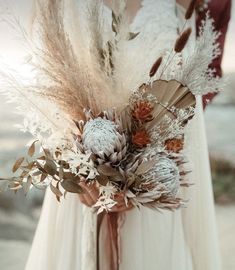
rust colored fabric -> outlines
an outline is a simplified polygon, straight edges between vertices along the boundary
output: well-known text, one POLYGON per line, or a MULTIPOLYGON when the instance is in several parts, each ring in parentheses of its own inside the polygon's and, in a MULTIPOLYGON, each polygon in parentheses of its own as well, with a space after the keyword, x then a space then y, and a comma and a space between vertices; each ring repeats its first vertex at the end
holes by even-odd
POLYGON ((99 270, 103 270, 102 266, 100 263, 100 254, 101 256, 100 248, 103 248, 100 245, 100 241, 101 227, 103 227, 103 231, 105 234, 105 246, 102 246, 106 249, 102 252, 104 254, 104 258, 107 269, 114 270, 119 270, 120 253, 119 246, 119 227, 118 222, 119 214, 117 213, 111 212, 109 213, 102 213, 98 215, 97 230, 97 265, 96 269, 99 270))
MULTIPOLYGON (((216 30, 220 32, 221 34, 218 41, 221 49, 221 55, 216 59, 215 59, 211 65, 211 69, 212 68, 216 70, 215 76, 222 76, 222 70, 221 65, 223 56, 225 40, 229 22, 230 21, 231 13, 231 0, 210 0, 209 4, 208 5, 208 9, 205 10, 200 12, 199 10, 197 13, 197 33, 199 32, 199 28, 201 24, 201 22, 205 17, 206 12, 209 10, 210 14, 214 21, 214 25, 216 30)), ((216 93, 209 93, 203 97, 203 103, 204 109, 208 103, 212 101, 212 100, 216 95, 216 93)))

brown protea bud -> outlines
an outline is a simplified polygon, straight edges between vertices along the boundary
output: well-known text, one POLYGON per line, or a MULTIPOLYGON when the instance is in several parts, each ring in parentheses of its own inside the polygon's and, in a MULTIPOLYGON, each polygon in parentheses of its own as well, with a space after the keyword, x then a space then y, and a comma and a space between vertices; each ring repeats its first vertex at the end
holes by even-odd
POLYGON ((174 139, 170 139, 166 140, 165 145, 166 150, 171 152, 178 153, 182 150, 183 150, 184 144, 184 139, 180 138, 182 139, 172 138, 174 139))
POLYGON ((146 100, 143 100, 139 101, 134 104, 134 108, 132 110, 132 116, 135 120, 143 122, 147 122, 152 120, 152 112, 154 108, 150 102, 146 100))
POLYGON ((139 131, 138 131, 134 134, 132 136, 132 142, 135 146, 139 148, 143 148, 147 146, 151 141, 150 142, 150 137, 146 130, 141 130, 139 131))
POLYGON ((155 62, 152 67, 149 74, 150 77, 153 77, 156 73, 160 66, 162 61, 162 57, 159 57, 155 62))
POLYGON ((193 29, 189 28, 187 29, 177 38, 174 49, 176 53, 180 53, 184 48, 187 43, 192 31, 192 30, 193 29))
POLYGON ((185 14, 185 19, 188 20, 190 19, 196 7, 196 5, 198 1, 199 0, 191 0, 191 1, 185 14))

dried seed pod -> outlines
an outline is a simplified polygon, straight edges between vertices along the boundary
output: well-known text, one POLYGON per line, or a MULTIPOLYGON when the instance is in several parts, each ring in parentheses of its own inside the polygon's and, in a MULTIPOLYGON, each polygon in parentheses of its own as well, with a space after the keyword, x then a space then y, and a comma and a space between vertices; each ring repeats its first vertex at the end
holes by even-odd
POLYGON ((185 14, 185 19, 188 20, 190 19, 194 11, 196 6, 197 0, 191 0, 190 5, 189 5, 187 10, 185 14))
POLYGON ((166 150, 170 151, 171 152, 178 153, 183 150, 184 144, 184 139, 182 138, 178 139, 176 138, 172 138, 174 139, 169 139, 165 142, 165 146, 166 150))
POLYGON ((132 135, 132 142, 135 146, 139 148, 143 148, 147 146, 147 145, 151 143, 150 136, 147 132, 146 130, 140 130, 136 132, 134 132, 136 133, 132 135))
POLYGON ((174 49, 176 53, 180 53, 184 48, 187 43, 192 31, 192 30, 193 29, 189 28, 187 29, 180 35, 176 41, 174 49))
POLYGON ((162 57, 159 57, 155 62, 152 67, 149 74, 150 77, 153 77, 156 73, 160 66, 162 61, 162 57))

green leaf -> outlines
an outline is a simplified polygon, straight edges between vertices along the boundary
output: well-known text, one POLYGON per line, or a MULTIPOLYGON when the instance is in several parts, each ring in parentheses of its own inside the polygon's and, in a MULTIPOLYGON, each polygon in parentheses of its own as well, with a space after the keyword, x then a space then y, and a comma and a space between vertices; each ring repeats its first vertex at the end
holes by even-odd
POLYGON ((77 194, 83 193, 83 191, 82 187, 73 181, 71 180, 63 180, 65 181, 61 182, 61 186, 65 189, 65 191, 72 193, 79 193, 77 194))
POLYGON ((27 178, 27 182, 25 186, 25 196, 27 194, 32 184, 32 178, 30 174, 27 178))
POLYGON ((101 176, 99 174, 96 178, 96 179, 100 185, 105 186, 108 184, 109 180, 107 176, 101 176))
POLYGON ((47 160, 44 166, 44 170, 50 175, 53 176, 57 174, 57 167, 54 161, 50 160, 47 160))
POLYGON ((120 174, 120 172, 113 168, 107 165, 99 165, 97 169, 98 171, 101 175, 110 176, 119 176, 120 174))
POLYGON ((32 157, 35 153, 35 148, 36 150, 35 144, 39 141, 37 140, 33 142, 29 148, 28 153, 28 155, 32 157))
POLYGON ((24 157, 22 157, 17 160, 16 161, 14 165, 13 164, 12 172, 14 173, 19 169, 22 164, 24 160, 24 157))
POLYGON ((49 150, 50 149, 43 148, 43 150, 47 159, 52 160, 53 160, 53 158, 49 150))
POLYGON ((49 176, 45 173, 42 173, 41 175, 40 182, 42 182, 49 176))
POLYGON ((52 184, 51 182, 50 187, 52 192, 58 197, 59 197, 63 196, 62 192, 56 187, 52 185, 52 184))
POLYGON ((64 165, 60 164, 59 173, 59 179, 62 180, 63 180, 64 171, 63 170, 63 166, 64 165))

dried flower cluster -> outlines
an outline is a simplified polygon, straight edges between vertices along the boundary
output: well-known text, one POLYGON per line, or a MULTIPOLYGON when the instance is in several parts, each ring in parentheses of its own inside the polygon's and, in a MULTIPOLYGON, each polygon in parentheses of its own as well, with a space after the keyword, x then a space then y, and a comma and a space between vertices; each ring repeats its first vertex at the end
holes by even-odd
MULTIPOLYGON (((141 62, 137 66, 133 65, 132 79, 122 75, 127 57, 126 51, 130 44, 145 44, 142 33, 131 31, 125 9, 125 1, 120 1, 120 6, 116 13, 112 12, 110 24, 106 25, 102 17, 102 1, 82 1, 85 7, 78 14, 87 18, 79 21, 79 16, 74 16, 74 25, 66 26, 65 0, 38 1, 37 33, 40 32, 41 47, 33 50, 32 64, 38 71, 36 85, 25 88, 28 92, 24 92, 24 87, 11 78, 7 78, 15 92, 11 93, 20 104, 24 120, 23 129, 31 132, 37 140, 29 148, 27 158, 19 158, 12 168, 16 176, 9 179, 0 179, 7 181, 9 188, 13 190, 25 188, 26 193, 32 185, 41 189, 49 185, 59 201, 66 192, 82 193, 81 181, 85 181, 87 185, 95 183, 100 191, 100 196, 95 206, 99 213, 105 210, 109 212, 116 203, 115 198, 119 193, 123 194, 126 204, 130 203, 136 206, 142 205, 153 208, 178 209, 184 202, 179 196, 180 186, 188 186, 187 172, 184 167, 185 157, 183 153, 184 143, 184 129, 189 120, 193 118, 196 104, 195 94, 204 94, 204 89, 211 91, 214 85, 217 90, 219 84, 218 80, 212 78, 212 71, 208 71, 208 65, 219 53, 215 40, 218 36, 213 30, 211 20, 207 17, 202 26, 200 36, 196 43, 194 52, 187 61, 182 61, 182 50, 186 47, 192 29, 182 30, 172 49, 173 56, 169 53, 151 60, 154 64, 139 78, 141 62), (35 156, 37 144, 41 150, 41 155, 35 156), (86 28, 81 22, 86 21, 86 28), (83 28, 88 30, 85 35, 83 28)), ((195 1, 192 1, 185 16, 189 20, 195 7, 195 1)))

